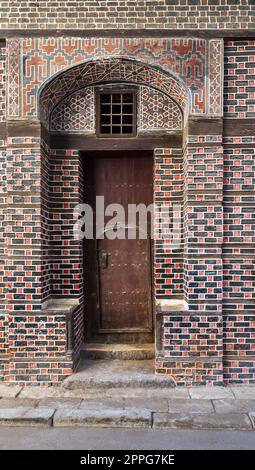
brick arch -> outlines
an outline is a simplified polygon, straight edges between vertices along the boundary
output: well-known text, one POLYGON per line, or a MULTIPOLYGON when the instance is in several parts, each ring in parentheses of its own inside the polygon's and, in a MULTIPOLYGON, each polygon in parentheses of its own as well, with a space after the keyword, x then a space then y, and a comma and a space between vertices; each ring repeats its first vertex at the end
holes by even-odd
POLYGON ((67 95, 85 87, 98 84, 120 82, 133 83, 143 85, 147 85, 164 93, 173 99, 181 109, 185 118, 188 114, 190 100, 189 97, 189 91, 185 84, 180 79, 158 67, 149 65, 142 62, 124 58, 112 58, 93 61, 88 61, 73 67, 53 77, 48 81, 43 84, 39 91, 39 110, 41 123, 48 129, 51 112, 60 101, 67 95))

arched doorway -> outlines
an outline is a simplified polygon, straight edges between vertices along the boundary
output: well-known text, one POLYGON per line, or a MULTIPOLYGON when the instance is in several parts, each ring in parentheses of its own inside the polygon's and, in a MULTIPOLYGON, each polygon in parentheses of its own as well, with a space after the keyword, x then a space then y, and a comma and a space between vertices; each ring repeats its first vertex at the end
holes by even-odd
MULTIPOLYGON (((73 238, 72 227, 75 223, 74 210, 76 204, 87 203, 96 196, 104 196, 106 205, 116 203, 127 209, 129 204, 143 204, 147 206, 155 202, 159 227, 170 222, 164 219, 172 186, 170 172, 174 167, 173 161, 166 157, 155 156, 155 149, 168 149, 170 153, 176 149, 181 153, 183 128, 187 113, 189 100, 186 86, 171 75, 157 68, 135 61, 114 58, 101 61, 94 61, 75 66, 53 78, 42 87, 39 98, 42 138, 46 143, 50 171, 49 178, 49 192, 56 203, 50 203, 49 235, 47 239, 52 268, 50 296, 76 299, 79 305, 78 315, 71 316, 69 331, 70 347, 75 353, 77 360, 85 337, 87 341, 118 343, 146 343, 155 341, 153 308, 158 299, 169 296, 168 273, 180 264, 179 260, 166 258, 160 237, 154 244, 154 250, 149 235, 144 239, 97 239, 82 241, 73 238), (128 112, 131 102, 126 102, 124 94, 133 96, 132 111, 128 112), (109 101, 100 102, 101 97, 107 95, 109 101), (110 104, 110 111, 102 113, 102 106, 106 109, 110 104), (113 102, 117 94, 121 102, 113 102), (89 186, 92 194, 87 195, 89 186), (67 224, 61 223, 64 218, 67 224)), ((182 196, 180 192, 171 198, 182 202, 182 196)), ((183 293, 181 285, 176 297, 181 298, 183 293)), ((156 343, 161 332, 156 329, 156 343)), ((124 232, 129 228, 126 219, 124 232)))

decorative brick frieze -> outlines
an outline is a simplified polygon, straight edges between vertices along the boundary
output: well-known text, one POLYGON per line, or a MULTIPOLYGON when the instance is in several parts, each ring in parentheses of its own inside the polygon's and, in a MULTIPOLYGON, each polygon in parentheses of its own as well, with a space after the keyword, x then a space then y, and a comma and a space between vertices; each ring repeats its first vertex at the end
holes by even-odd
MULTIPOLYGON (((81 78, 85 77, 83 86, 93 85, 99 82, 125 79, 127 73, 129 82, 153 85, 153 76, 145 77, 146 69, 138 71, 143 73, 143 77, 139 80, 133 64, 134 75, 132 79, 130 67, 125 72, 124 63, 108 71, 106 64, 99 64, 103 58, 126 58, 138 61, 141 68, 144 63, 158 68, 154 82, 155 87, 176 99, 177 103, 181 103, 181 98, 185 92, 177 81, 171 93, 168 93, 170 82, 160 85, 159 79, 160 71, 171 72, 174 76, 179 76, 190 90, 191 96, 191 113, 198 114, 221 115, 221 109, 219 91, 222 87, 222 68, 223 43, 221 39, 215 40, 176 38, 165 39, 155 38, 70 38, 66 37, 58 38, 48 38, 36 38, 12 39, 8 40, 9 54, 10 59, 8 76, 10 100, 15 103, 15 108, 10 106, 8 116, 30 117, 35 118, 38 113, 37 107, 38 103, 37 96, 39 86, 56 73, 83 62, 93 60, 93 67, 76 68, 77 74, 69 76, 68 69, 62 88, 59 84, 48 94, 49 104, 55 106, 60 99, 82 87, 81 78), (211 63, 209 79, 205 80, 208 61, 211 63), (73 89, 78 77, 77 89, 73 89), (64 86, 64 93, 60 92, 64 86), (23 100, 18 101, 21 95, 23 100)), ((44 103, 47 108, 46 98, 44 96, 44 103)))
POLYGON ((5 43, 0 43, 0 123, 4 121, 5 121, 6 109, 6 78, 7 80, 6 73, 6 69, 7 49, 5 43))
POLYGON ((215 115, 222 116, 223 110, 222 84, 222 72, 223 56, 222 52, 223 46, 223 41, 217 40, 211 40, 209 44, 209 115, 215 115))
POLYGON ((20 39, 11 39, 8 43, 8 63, 7 61, 8 69, 7 92, 7 113, 10 118, 15 118, 20 116, 20 100, 21 96, 20 89, 20 65, 20 39))

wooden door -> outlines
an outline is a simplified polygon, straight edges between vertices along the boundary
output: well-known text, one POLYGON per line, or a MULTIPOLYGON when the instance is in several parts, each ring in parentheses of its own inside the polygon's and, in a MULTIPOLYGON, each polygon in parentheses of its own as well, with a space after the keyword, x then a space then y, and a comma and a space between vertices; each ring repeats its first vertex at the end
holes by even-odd
MULTIPOLYGON (((128 204, 137 204, 142 203, 147 206, 152 203, 152 169, 153 159, 151 153, 133 152, 120 153, 113 152, 109 155, 102 153, 84 155, 85 200, 92 205, 95 215, 96 203, 96 196, 104 196, 104 209, 110 204, 121 204, 125 212, 126 218, 122 226, 122 239, 109 239, 107 227, 103 227, 104 238, 85 241, 84 259, 85 271, 85 330, 90 340, 105 342, 146 342, 153 341, 152 329, 151 276, 152 254, 151 250, 150 221, 148 216, 148 235, 143 239, 128 239, 128 231, 131 227, 128 220, 128 204)), ((107 225, 113 216, 104 218, 107 225)))

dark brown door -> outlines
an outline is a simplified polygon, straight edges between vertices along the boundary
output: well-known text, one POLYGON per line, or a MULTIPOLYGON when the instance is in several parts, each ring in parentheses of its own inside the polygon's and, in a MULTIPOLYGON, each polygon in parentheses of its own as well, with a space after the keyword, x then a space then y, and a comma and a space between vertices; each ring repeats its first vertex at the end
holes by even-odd
POLYGON ((139 239, 138 232, 135 228, 138 223, 138 215, 135 223, 130 223, 128 216, 128 205, 141 203, 147 206, 152 203, 152 154, 139 152, 128 152, 120 154, 115 152, 109 155, 97 153, 84 154, 85 201, 91 204, 95 215, 96 203, 96 196, 104 196, 104 209, 111 204, 121 204, 125 213, 125 220, 119 224, 123 238, 108 239, 109 232, 115 224, 112 219, 116 212, 104 217, 105 225, 93 229, 104 234, 104 238, 85 241, 84 261, 85 267, 85 328, 87 336, 90 340, 105 342, 146 342, 153 341, 152 329, 151 278, 151 263, 152 250, 150 234, 150 220, 148 216, 147 233, 142 232, 144 239, 139 239), (130 230, 137 235, 135 239, 127 238, 130 230))

